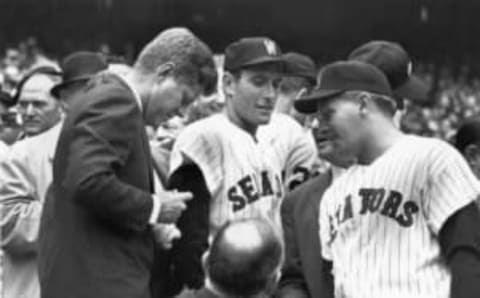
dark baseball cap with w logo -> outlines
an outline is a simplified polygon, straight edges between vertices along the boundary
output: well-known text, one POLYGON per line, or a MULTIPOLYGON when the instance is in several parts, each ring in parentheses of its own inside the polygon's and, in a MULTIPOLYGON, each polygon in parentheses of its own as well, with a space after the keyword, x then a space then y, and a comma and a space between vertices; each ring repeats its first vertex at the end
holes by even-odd
POLYGON ((231 71, 267 63, 276 63, 284 65, 284 61, 282 57, 282 53, 276 42, 269 38, 263 37, 246 37, 248 38, 243 38, 229 45, 225 51, 225 56, 224 69, 231 71))

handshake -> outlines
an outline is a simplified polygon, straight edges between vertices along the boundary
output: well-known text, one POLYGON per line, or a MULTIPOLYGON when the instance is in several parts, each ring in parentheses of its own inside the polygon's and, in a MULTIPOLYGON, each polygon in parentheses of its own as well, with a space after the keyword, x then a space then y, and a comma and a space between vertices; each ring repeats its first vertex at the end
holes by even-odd
POLYGON ((153 231, 155 240, 165 249, 169 249, 173 246, 173 241, 181 237, 181 233, 175 225, 175 224, 187 206, 186 202, 194 197, 191 192, 186 192, 168 191, 162 190, 154 194, 156 199, 160 201, 160 210, 158 218, 158 223, 153 224, 153 231))

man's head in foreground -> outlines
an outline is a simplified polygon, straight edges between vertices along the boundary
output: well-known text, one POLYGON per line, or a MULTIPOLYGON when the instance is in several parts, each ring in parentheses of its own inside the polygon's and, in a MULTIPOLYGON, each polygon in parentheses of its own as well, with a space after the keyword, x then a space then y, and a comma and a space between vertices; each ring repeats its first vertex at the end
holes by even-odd
POLYGON ((228 223, 219 230, 215 237, 209 250, 204 258, 204 266, 208 281, 215 290, 228 297, 255 297, 270 293, 273 291, 279 278, 280 270, 284 254, 282 241, 278 231, 274 228, 270 222, 263 219, 246 219, 228 223))

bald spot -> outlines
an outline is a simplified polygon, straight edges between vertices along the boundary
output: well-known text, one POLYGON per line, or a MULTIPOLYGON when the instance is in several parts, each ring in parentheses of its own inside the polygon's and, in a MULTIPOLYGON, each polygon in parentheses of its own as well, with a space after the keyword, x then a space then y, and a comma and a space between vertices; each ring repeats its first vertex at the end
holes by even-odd
POLYGON ((250 222, 244 222, 232 226, 225 231, 224 240, 232 249, 239 251, 249 251, 257 249, 262 246, 263 241, 261 236, 257 228, 254 223, 250 222))
POLYGON ((243 270, 248 271, 248 268, 254 268, 260 266, 268 256, 273 259, 271 261, 276 262, 276 258, 272 253, 281 251, 281 240, 277 232, 269 222, 263 219, 249 219, 235 222, 228 226, 219 236, 213 248, 216 252, 211 251, 214 254, 218 253, 221 257, 227 266, 233 266, 232 270, 238 270, 239 272, 243 270))
POLYGON ((50 89, 55 85, 56 85, 59 80, 57 80, 50 76, 43 74, 37 74, 32 77, 26 81, 21 91, 20 98, 25 97, 29 97, 33 95, 38 96, 40 93, 47 97, 51 97, 50 93, 50 89))

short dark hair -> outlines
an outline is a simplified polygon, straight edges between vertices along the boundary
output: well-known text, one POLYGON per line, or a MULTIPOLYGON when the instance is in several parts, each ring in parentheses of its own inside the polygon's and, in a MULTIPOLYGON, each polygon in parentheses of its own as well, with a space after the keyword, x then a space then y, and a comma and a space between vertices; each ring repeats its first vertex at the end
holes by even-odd
POLYGON ((280 91, 283 92, 288 92, 292 90, 300 90, 304 88, 308 90, 310 90, 313 86, 314 85, 311 80, 308 79, 308 78, 296 76, 284 76, 280 84, 280 91))
POLYGON ((455 135, 454 142, 454 146, 463 154, 466 147, 471 144, 477 144, 480 140, 480 116, 476 116, 466 119, 462 124, 455 135))
POLYGON ((228 294, 241 297, 246 297, 257 294, 265 290, 278 271, 283 259, 283 244, 277 232, 270 222, 263 219, 247 219, 228 223, 219 230, 212 243, 206 265, 206 269, 211 280, 220 290, 228 294), (251 248, 236 248, 234 242, 226 236, 231 228, 239 225, 250 225, 254 230, 256 235, 252 235, 256 239, 261 238, 260 243, 253 244, 251 248))
POLYGON ((160 65, 170 62, 174 63, 173 76, 180 81, 190 84, 198 84, 203 90, 203 95, 208 95, 216 91, 217 79, 217 72, 213 58, 213 54, 209 47, 189 30, 185 28, 172 28, 163 31, 159 34, 149 43, 145 46, 139 55, 134 65, 134 68, 145 74, 150 74, 155 72, 160 65))

